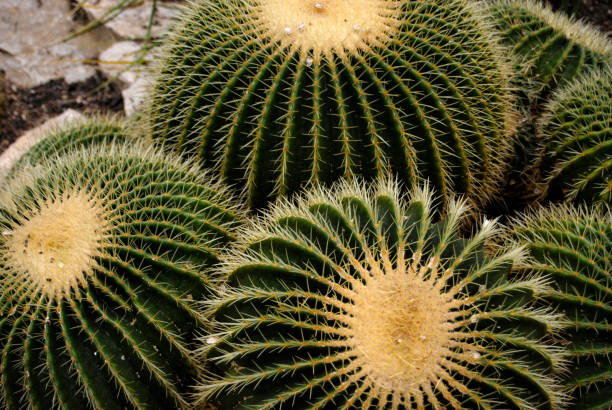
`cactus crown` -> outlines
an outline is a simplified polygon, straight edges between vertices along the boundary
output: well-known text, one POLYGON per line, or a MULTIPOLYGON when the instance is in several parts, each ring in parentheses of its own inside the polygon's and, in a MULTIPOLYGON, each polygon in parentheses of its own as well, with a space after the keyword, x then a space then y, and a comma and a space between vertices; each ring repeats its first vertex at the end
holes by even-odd
POLYGON ((552 197, 564 196, 568 199, 596 203, 612 204, 612 116, 612 64, 608 64, 603 68, 585 73, 553 94, 537 124, 537 135, 543 146, 540 167, 546 178, 546 188, 552 197))
POLYGON ((610 359, 612 352, 612 211, 605 205, 597 209, 582 207, 576 208, 563 204, 532 212, 515 219, 506 231, 510 246, 525 246, 530 254, 521 268, 525 275, 548 275, 551 279, 551 291, 542 295, 546 304, 565 314, 569 322, 562 335, 572 361, 571 366, 572 372, 567 374, 564 381, 573 391, 572 409, 609 409, 612 405, 612 391, 610 359))
POLYGON ((50 298, 61 297, 73 291, 80 285, 84 284, 86 276, 92 273, 95 262, 95 256, 99 256, 99 249, 103 248, 107 239, 108 223, 103 206, 95 196, 81 191, 74 191, 57 198, 50 197, 33 199, 39 207, 25 210, 3 234, 7 237, 3 254, 4 265, 12 267, 13 273, 11 279, 33 284, 50 298))
POLYGON ((322 54, 339 53, 345 51, 356 54, 360 50, 388 40, 398 28, 401 2, 397 0, 359 0, 355 1, 343 0, 261 0, 248 3, 253 9, 248 18, 252 17, 254 27, 258 27, 262 35, 280 44, 282 48, 298 49, 303 53, 312 53, 313 58, 320 59, 322 54))
POLYGON ((197 333, 205 320, 194 300, 204 299, 211 292, 206 272, 217 260, 219 250, 233 240, 240 213, 220 185, 210 182, 200 169, 176 157, 163 155, 142 143, 94 146, 45 161, 37 167, 20 171, 7 182, 0 209, 0 403, 11 408, 174 408, 186 406, 186 397, 197 371, 193 355, 197 333))
POLYGON ((479 406, 531 408, 562 406, 565 396, 550 373, 564 368, 560 351, 538 340, 563 325, 558 316, 544 309, 531 308, 532 296, 549 290, 543 278, 508 282, 507 269, 523 256, 520 248, 486 257, 482 244, 498 229, 488 220, 473 238, 461 239, 456 230, 467 209, 463 201, 450 201, 447 217, 435 224, 430 191, 415 189, 408 203, 399 198, 399 187, 386 181, 366 190, 356 183, 342 185, 333 191, 317 189, 298 200, 297 204, 282 203, 242 233, 239 246, 227 259, 222 277, 229 280, 215 300, 208 302, 216 320, 215 333, 204 338, 203 355, 213 364, 200 384, 201 399, 218 399, 225 406, 242 406, 246 408, 274 408, 300 402, 304 408, 426 408, 479 406))

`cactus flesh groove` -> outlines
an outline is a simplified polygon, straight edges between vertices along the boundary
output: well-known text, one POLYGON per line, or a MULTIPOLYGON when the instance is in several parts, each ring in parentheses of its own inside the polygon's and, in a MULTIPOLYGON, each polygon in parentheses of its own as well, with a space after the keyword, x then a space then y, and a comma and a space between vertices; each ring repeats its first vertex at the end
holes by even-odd
POLYGON ((223 278, 228 280, 217 297, 208 300, 216 321, 214 332, 203 339, 202 355, 212 362, 200 385, 201 400, 218 400, 223 408, 348 408, 525 408, 562 408, 565 396, 551 373, 564 367, 561 349, 544 344, 542 339, 564 324, 555 313, 532 307, 532 296, 548 290, 545 279, 506 280, 508 269, 523 255, 520 248, 486 257, 482 244, 497 230, 493 221, 485 221, 481 231, 469 239, 461 239, 456 231, 467 209, 465 202, 450 200, 446 218, 433 224, 431 193, 426 190, 414 189, 408 202, 400 199, 397 185, 384 181, 367 190, 353 182, 341 185, 334 190, 316 189, 292 204, 283 201, 241 233, 237 248, 226 260, 223 278))
POLYGON ((607 206, 597 210, 587 210, 583 208, 571 208, 567 205, 559 205, 553 208, 533 212, 515 220, 508 232, 513 247, 517 243, 528 248, 530 256, 524 268, 527 274, 549 275, 552 280, 552 290, 544 296, 547 303, 566 315, 570 323, 562 337, 568 345, 572 361, 566 380, 567 385, 574 389, 572 409, 608 409, 612 406, 612 214, 607 206))
POLYGON ((186 397, 197 371, 192 353, 203 317, 194 302, 210 293, 205 271, 216 261, 218 250, 234 238, 233 230, 238 221, 237 210, 220 187, 207 181, 202 172, 176 158, 164 156, 142 145, 131 143, 132 147, 113 145, 71 152, 11 179, 4 195, 11 198, 0 203, 0 405, 10 408, 118 409, 135 408, 167 409, 186 406, 186 397))
POLYGON ((229 0, 223 1, 195 0, 170 37, 158 69, 157 81, 150 99, 150 132, 155 140, 171 149, 197 158, 199 162, 247 193, 249 207, 260 207, 276 197, 292 194, 309 182, 328 184, 343 177, 359 177, 369 180, 392 173, 410 186, 427 179, 445 204, 453 191, 464 194, 477 203, 488 201, 501 179, 516 119, 507 80, 511 71, 492 37, 480 4, 462 0, 433 1, 399 0, 229 0))
POLYGON ((612 205, 612 63, 604 69, 595 70, 579 77, 565 87, 558 90, 547 103, 545 110, 538 123, 538 138, 543 146, 540 168, 546 179, 546 187, 550 196, 565 196, 576 201, 584 201, 590 204, 605 203, 612 205))

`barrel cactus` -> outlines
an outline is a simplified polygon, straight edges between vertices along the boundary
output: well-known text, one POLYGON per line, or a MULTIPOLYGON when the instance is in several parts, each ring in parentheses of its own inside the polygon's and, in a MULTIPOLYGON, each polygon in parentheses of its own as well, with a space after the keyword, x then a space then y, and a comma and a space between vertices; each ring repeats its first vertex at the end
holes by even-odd
POLYGON ((612 368, 610 362, 612 351, 612 214, 607 206, 597 210, 582 208, 571 208, 566 205, 559 205, 553 208, 541 210, 516 219, 508 232, 512 245, 520 244, 527 247, 530 257, 524 267, 525 274, 549 275, 553 280, 553 290, 544 295, 548 304, 556 307, 567 315, 570 323, 562 339, 570 351, 572 359, 571 369, 566 378, 567 385, 574 389, 573 409, 608 409, 612 407, 612 368))
POLYGON ((219 249, 235 238, 234 230, 240 219, 240 212, 219 185, 211 183, 201 172, 175 158, 165 156, 137 144, 131 148, 114 145, 68 153, 55 161, 13 178, 6 189, 11 199, 0 203, 0 407, 12 409, 85 409, 171 409, 185 406, 197 369, 192 351, 204 320, 196 302, 211 293, 206 272, 216 262, 219 249))
POLYGON ((549 195, 554 198, 566 197, 575 201, 584 201, 590 204, 605 203, 612 205, 612 64, 603 69, 594 71, 581 76, 572 83, 556 92, 546 106, 544 114, 540 117, 537 132, 542 145, 541 170, 546 178, 546 189, 549 195))
POLYGON ((508 270, 524 253, 519 247, 503 253, 485 252, 484 243, 497 229, 494 222, 485 220, 480 231, 468 239, 459 238, 457 231, 467 208, 464 201, 449 201, 447 216, 436 224, 429 190, 413 189, 409 200, 401 199, 397 185, 386 181, 365 189, 353 182, 336 187, 332 192, 320 187, 293 203, 283 202, 242 232, 234 252, 226 257, 218 296, 208 300, 209 311, 215 320, 212 333, 203 338, 202 355, 210 361, 199 387, 201 401, 217 401, 222 408, 276 408, 297 406, 301 408, 456 408, 562 408, 566 397, 552 374, 564 368, 563 352, 543 342, 563 324, 554 313, 532 307, 532 296, 549 291, 544 279, 507 280, 508 270))
POLYGON ((342 177, 372 179, 392 173, 410 186, 427 178, 446 204, 452 191, 465 194, 476 203, 486 202, 501 179, 515 119, 508 82, 511 71, 489 31, 488 20, 482 17, 482 5, 465 0, 424 1, 410 0, 307 1, 299 0, 237 0, 225 1, 196 0, 169 37, 159 68, 150 100, 150 132, 154 140, 178 152, 191 156, 246 193, 249 206, 258 209, 277 196, 288 196, 310 182, 328 184, 342 177))
POLYGON ((97 115, 73 120, 65 124, 59 125, 43 131, 38 135, 32 137, 39 140, 22 155, 16 159, 12 167, 7 173, 8 179, 21 169, 42 162, 49 157, 59 156, 77 149, 100 144, 120 143, 130 138, 130 132, 125 121, 115 116, 106 116, 97 115))
POLYGON ((561 13, 555 13, 550 8, 535 0, 493 0, 490 5, 496 28, 500 33, 502 40, 522 62, 518 66, 522 79, 530 83, 521 86, 534 88, 532 97, 537 102, 548 96, 550 92, 573 79, 581 73, 603 65, 612 60, 612 42, 597 29, 585 23, 574 20, 561 13))

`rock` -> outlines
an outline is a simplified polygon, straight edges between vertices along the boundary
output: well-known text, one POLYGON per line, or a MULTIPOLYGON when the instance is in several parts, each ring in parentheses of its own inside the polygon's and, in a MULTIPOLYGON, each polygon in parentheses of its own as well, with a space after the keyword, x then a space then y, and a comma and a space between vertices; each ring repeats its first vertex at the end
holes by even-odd
POLYGON ((124 110, 127 116, 130 116, 136 113, 142 107, 146 97, 148 88, 150 87, 150 81, 142 77, 137 80, 129 87, 121 92, 124 100, 124 110))
MULTIPOLYGON (((150 17, 152 1, 143 1, 129 7, 105 24, 109 28, 124 39, 143 39, 145 38, 150 17)), ((152 38, 160 38, 167 30, 180 11, 180 6, 175 2, 171 2, 157 1, 157 8, 152 27, 152 38)), ((117 5, 118 0, 90 0, 84 5, 83 9, 95 20, 102 18, 110 10, 117 5)))
POLYGON ((103 51, 99 57, 100 65, 100 69, 106 74, 108 78, 112 78, 118 75, 120 80, 130 85, 136 81, 139 77, 139 73, 137 71, 138 67, 133 67, 127 70, 130 63, 136 60, 140 57, 142 44, 132 41, 122 41, 114 44, 109 48, 103 51))
POLYGON ((4 70, 9 80, 22 87, 33 87, 53 79, 64 78, 68 82, 82 81, 95 74, 95 67, 81 63, 85 60, 96 58, 100 51, 107 47, 113 39, 108 29, 101 28, 64 43, 59 41, 69 35, 76 27, 76 23, 72 20, 68 0, 1 0, 0 27, 0 69, 4 70))
POLYGON ((62 124, 84 117, 81 113, 72 109, 69 109, 60 115, 48 120, 40 126, 26 132, 20 137, 5 151, 0 156, 0 180, 2 180, 6 174, 17 160, 43 137, 48 130, 61 126, 62 124))

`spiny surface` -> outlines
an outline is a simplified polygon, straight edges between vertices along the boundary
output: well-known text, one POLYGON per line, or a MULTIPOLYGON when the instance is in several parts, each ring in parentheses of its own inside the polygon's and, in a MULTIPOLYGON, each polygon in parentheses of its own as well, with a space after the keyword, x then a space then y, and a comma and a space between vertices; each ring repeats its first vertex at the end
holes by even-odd
POLYGON ((561 13, 555 13, 547 6, 533 0, 494 0, 490 6, 497 30, 499 30, 504 43, 512 48, 513 53, 521 58, 522 62, 516 68, 521 75, 520 79, 525 82, 519 84, 524 88, 532 88, 534 92, 533 99, 538 103, 559 87, 573 80, 577 75, 603 65, 612 60, 612 42, 597 29, 582 22, 575 21, 561 13))
POLYGON ((227 259, 218 298, 209 301, 217 331, 203 338, 202 354, 211 364, 200 384, 201 400, 217 400, 222 408, 387 408, 391 409, 470 408, 561 408, 565 399, 551 373, 563 369, 563 358, 558 350, 541 342, 561 325, 557 316, 532 307, 532 296, 549 290, 543 280, 507 281, 508 268, 522 256, 520 248, 488 257, 483 252, 483 242, 497 230, 492 222, 486 220, 481 231, 466 240, 456 234, 466 210, 465 203, 450 201, 446 218, 435 224, 430 192, 415 190, 407 203, 399 198, 399 187, 391 183, 381 183, 368 192, 355 184, 346 184, 334 191, 316 190, 294 204, 282 203, 242 233, 239 245, 227 259))
POLYGON ((7 174, 6 178, 10 178, 20 170, 26 167, 36 166, 50 157, 56 157, 78 149, 101 144, 120 143, 131 138, 131 134, 125 121, 115 117, 98 115, 70 121, 69 123, 56 126, 49 130, 45 130, 39 141, 18 159, 7 174))
POLYGON ((130 147, 113 145, 69 153, 61 158, 15 176, 6 188, 0 212, 0 404, 10 409, 42 408, 84 409, 166 409, 183 407, 197 371, 192 353, 197 344, 195 336, 204 322, 195 300, 206 298, 210 291, 206 272, 217 260, 218 251, 235 238, 233 230, 238 222, 238 212, 220 187, 208 181, 206 175, 173 157, 166 157, 140 144, 130 147))
POLYGON ((584 201, 591 206, 602 202, 612 206, 612 62, 605 69, 597 70, 579 77, 572 83, 556 92, 547 105, 538 125, 538 137, 543 145, 541 163, 541 169, 546 179, 546 188, 551 197, 564 197, 580 202, 584 201))
POLYGON ((568 345, 572 360, 571 369, 565 380, 568 386, 574 389, 572 409, 608 409, 612 407, 612 214, 607 206, 598 211, 558 206, 530 214, 515 220, 508 233, 513 247, 517 243, 529 250, 530 256, 524 268, 527 274, 547 275, 553 279, 553 289, 544 295, 546 302, 565 314, 570 322, 563 335, 563 342, 568 345))
POLYGON ((481 6, 464 0, 432 1, 383 0, 371 1, 310 1, 234 0, 221 2, 195 1, 168 39, 150 101, 149 128, 154 140, 172 150, 197 158, 201 164, 214 170, 223 180, 246 192, 251 208, 261 208, 277 196, 291 195, 309 182, 331 183, 342 177, 372 179, 393 173, 409 186, 427 178, 446 204, 452 191, 466 194, 476 203, 486 203, 502 177, 514 127, 513 105, 508 85, 510 73, 481 15, 481 6))

